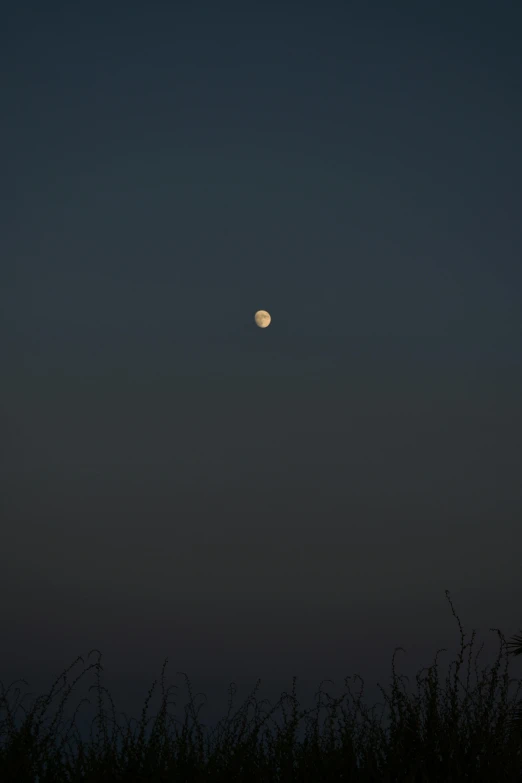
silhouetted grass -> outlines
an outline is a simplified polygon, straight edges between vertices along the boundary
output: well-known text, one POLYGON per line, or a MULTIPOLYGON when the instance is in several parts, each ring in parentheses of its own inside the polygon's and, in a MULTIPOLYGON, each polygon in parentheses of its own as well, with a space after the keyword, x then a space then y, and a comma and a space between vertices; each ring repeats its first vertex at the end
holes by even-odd
POLYGON ((150 688, 136 733, 131 731, 128 718, 125 732, 117 723, 112 698, 100 682, 101 656, 86 668, 67 688, 67 674, 81 656, 56 680, 48 695, 39 697, 28 712, 20 703, 26 717, 17 727, 7 699, 11 686, 0 695, 0 709, 8 716, 0 722, 0 780, 4 783, 77 783, 161 781, 215 781, 259 783, 285 781, 396 781, 458 783, 468 780, 495 783, 522 781, 522 731, 517 721, 516 702, 521 683, 510 705, 506 699, 509 686, 508 657, 504 636, 496 629, 501 645, 493 668, 479 679, 477 661, 482 645, 475 657, 476 690, 470 691, 470 669, 475 630, 469 643, 464 644, 464 632, 447 590, 446 596, 460 628, 461 646, 459 655, 449 668, 444 692, 440 686, 437 659, 439 650, 431 667, 422 670, 416 675, 417 695, 408 695, 400 688, 395 669, 395 651, 392 658, 393 685, 390 698, 379 685, 390 713, 386 728, 360 703, 365 682, 356 674, 361 683, 360 692, 354 697, 345 678, 346 692, 337 700, 326 694, 329 703, 323 706, 319 687, 317 707, 298 711, 294 676, 291 694, 284 693, 274 707, 264 712, 255 698, 260 679, 241 709, 231 717, 234 690, 231 684, 227 716, 204 738, 187 676, 190 703, 185 707, 185 719, 180 730, 168 713, 169 691, 164 688, 165 659, 161 675, 162 703, 150 732, 146 737, 148 705, 156 683, 150 688), (83 742, 74 721, 85 698, 77 706, 65 736, 58 731, 65 703, 77 681, 93 667, 96 671, 96 685, 98 712, 91 724, 90 745, 83 742), (50 726, 44 728, 43 715, 59 692, 64 691, 50 726), (103 700, 104 691, 111 702, 110 734, 103 700), (306 723, 306 739, 298 742, 296 732, 301 719, 306 723), (466 684, 458 676, 468 647, 466 684), (328 711, 322 734, 319 730, 319 713, 323 707, 328 711), (282 729, 272 717, 280 706, 283 713, 282 729), (356 709, 342 704, 349 694, 356 709), (254 716, 247 722, 249 707, 254 705, 254 716), (500 663, 505 655, 504 671, 499 675, 500 663), (75 733, 75 748, 72 744, 70 733, 75 733), (290 715, 285 708, 285 702, 290 702, 290 715))

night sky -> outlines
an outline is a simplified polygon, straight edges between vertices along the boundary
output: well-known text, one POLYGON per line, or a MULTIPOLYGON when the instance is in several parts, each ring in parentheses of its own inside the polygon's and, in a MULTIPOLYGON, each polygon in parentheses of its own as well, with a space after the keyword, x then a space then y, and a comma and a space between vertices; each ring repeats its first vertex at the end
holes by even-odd
MULTIPOLYGON (((224 715, 229 681, 240 683, 238 707, 261 676, 260 698, 276 699, 297 674, 300 703, 308 708, 321 679, 332 678, 339 694, 346 675, 364 676, 369 707, 389 683, 393 649, 402 645, 396 668, 411 675, 432 663, 437 648, 448 647, 440 665, 456 659, 460 635, 443 590, 448 589, 468 635, 473 627, 496 655, 495 626, 508 638, 522 626, 522 306, 522 5, 518 2, 221 2, 36 3, 32 0, 3 11, 0 27, 1 165, 0 188, 1 445, 0 680, 24 677, 36 697, 78 656, 98 647, 115 706, 137 717, 167 655, 167 684, 178 684, 179 719, 188 696, 176 671, 187 672, 194 691, 208 694, 201 721, 224 715), (273 322, 264 330, 253 323, 255 310, 268 309, 273 322)), ((70 715, 95 678, 71 696, 70 715)))

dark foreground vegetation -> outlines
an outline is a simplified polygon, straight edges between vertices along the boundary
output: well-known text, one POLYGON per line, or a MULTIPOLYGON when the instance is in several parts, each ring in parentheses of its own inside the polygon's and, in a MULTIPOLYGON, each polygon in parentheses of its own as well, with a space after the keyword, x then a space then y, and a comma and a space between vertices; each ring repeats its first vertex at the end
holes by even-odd
POLYGON ((507 644, 499 629, 500 649, 492 670, 484 669, 479 680, 476 662, 482 646, 474 658, 475 690, 470 690, 470 670, 474 631, 470 642, 464 645, 464 632, 447 590, 446 595, 460 629, 461 647, 459 655, 449 668, 444 692, 440 686, 437 665, 438 650, 432 666, 417 673, 417 695, 406 694, 395 671, 395 651, 392 660, 393 684, 390 697, 381 688, 389 714, 386 729, 361 703, 364 681, 355 674, 362 687, 354 697, 345 679, 348 692, 336 700, 319 690, 317 707, 299 711, 294 679, 291 694, 285 693, 272 709, 263 711, 255 698, 260 680, 241 709, 231 717, 233 689, 231 685, 228 714, 207 738, 199 725, 188 678, 189 703, 181 730, 167 712, 169 689, 164 688, 165 659, 161 675, 162 704, 150 731, 146 733, 148 705, 156 683, 151 687, 136 731, 132 733, 128 719, 125 732, 117 723, 110 693, 100 684, 101 655, 67 686, 67 674, 81 656, 57 679, 48 695, 39 697, 28 712, 20 702, 13 711, 6 700, 12 685, 0 693, 0 783, 137 783, 148 781, 190 783, 210 781, 261 783, 343 781, 386 781, 459 783, 470 781, 493 783, 522 782, 522 721, 517 700, 520 684, 510 704, 507 697, 511 681, 508 676, 508 646, 513 646, 512 654, 522 653, 521 638, 507 644), (98 712, 92 724, 90 745, 83 743, 74 721, 84 700, 78 704, 65 735, 59 731, 65 703, 76 682, 91 668, 96 668, 96 685, 98 712), (53 699, 63 691, 56 715, 45 729, 42 717, 53 699), (297 741, 296 728, 304 719, 307 733, 304 741, 297 741), (106 693, 111 705, 110 733, 102 694, 106 693), (272 718, 279 706, 283 714, 283 729, 272 718), (467 648, 467 672, 465 680, 459 675, 467 648), (20 725, 15 725, 15 714, 19 708, 26 714, 20 725), (322 733, 319 729, 319 710, 327 711, 322 733), (342 704, 349 694, 355 709, 342 704), (255 716, 246 721, 251 705, 255 716), (324 694, 329 703, 320 701, 324 694))

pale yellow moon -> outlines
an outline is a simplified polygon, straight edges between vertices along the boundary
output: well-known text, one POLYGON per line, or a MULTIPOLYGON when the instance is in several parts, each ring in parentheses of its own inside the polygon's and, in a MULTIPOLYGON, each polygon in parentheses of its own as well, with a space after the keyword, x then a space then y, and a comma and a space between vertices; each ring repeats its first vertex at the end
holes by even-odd
POLYGON ((271 316, 267 311, 263 310, 258 310, 255 314, 255 322, 259 328, 265 328, 269 326, 271 322, 271 316))

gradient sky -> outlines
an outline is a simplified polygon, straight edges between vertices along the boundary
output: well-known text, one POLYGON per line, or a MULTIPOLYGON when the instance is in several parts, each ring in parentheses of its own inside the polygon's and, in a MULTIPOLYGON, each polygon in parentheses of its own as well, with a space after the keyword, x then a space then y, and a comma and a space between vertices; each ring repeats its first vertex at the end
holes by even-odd
POLYGON ((522 5, 518 2, 451 3, 209 2, 44 3, 31 1, 4 12, 0 35, 0 74, 2 155, 0 237, 2 543, 0 550, 1 677, 4 684, 24 676, 36 696, 77 656, 99 648, 116 706, 137 716, 166 655, 168 683, 180 669, 210 698, 201 718, 223 715, 229 681, 245 682, 244 697, 261 676, 260 698, 278 696, 298 674, 298 695, 315 692, 321 680, 361 673, 373 698, 372 681, 388 686, 394 646, 406 647, 397 668, 412 675, 446 645, 446 665, 456 657, 460 636, 443 591, 449 589, 464 626, 497 650, 493 626, 510 636, 522 625, 522 481, 522 54, 522 5), (252 318, 261 307, 273 315, 269 329, 258 329, 252 318))

